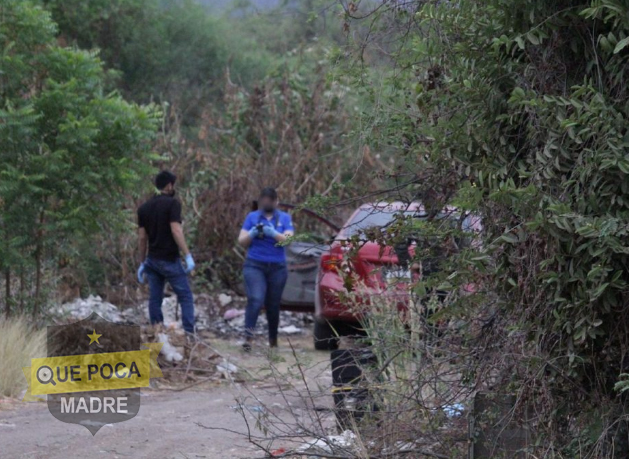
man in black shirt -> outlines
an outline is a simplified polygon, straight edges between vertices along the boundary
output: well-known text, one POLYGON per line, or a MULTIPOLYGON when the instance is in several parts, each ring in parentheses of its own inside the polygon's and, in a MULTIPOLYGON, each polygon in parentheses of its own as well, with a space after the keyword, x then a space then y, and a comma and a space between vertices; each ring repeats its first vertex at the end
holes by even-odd
POLYGON ((195 264, 186 243, 182 229, 181 204, 174 196, 176 176, 168 171, 162 171, 156 176, 155 185, 160 193, 149 200, 138 209, 138 225, 140 266, 138 270, 138 279, 141 284, 148 278, 150 291, 149 308, 150 321, 153 325, 163 323, 162 305, 165 283, 167 280, 176 294, 182 310, 182 322, 184 330, 189 334, 194 335, 194 308, 193 297, 187 276, 194 268, 195 264), (184 254, 186 265, 185 270, 180 259, 180 251, 184 254))

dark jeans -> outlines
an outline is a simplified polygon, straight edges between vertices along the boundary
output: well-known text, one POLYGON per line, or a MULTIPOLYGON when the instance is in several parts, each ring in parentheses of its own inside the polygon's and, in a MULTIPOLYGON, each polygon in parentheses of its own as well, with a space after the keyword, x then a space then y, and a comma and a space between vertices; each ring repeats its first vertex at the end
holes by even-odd
POLYGON ((288 275, 288 271, 285 263, 270 263, 247 259, 245 262, 243 271, 248 299, 245 316, 245 334, 252 337, 260 311, 264 305, 266 312, 269 329, 268 334, 270 339, 276 339, 278 333, 280 306, 281 299, 288 275))
POLYGON ((162 304, 164 293, 165 282, 167 281, 171 286, 176 295, 182 311, 182 324, 185 331, 193 334, 195 321, 194 314, 194 307, 192 291, 189 285, 188 278, 180 259, 178 259, 173 262, 163 260, 148 258, 145 264, 145 271, 147 275, 150 290, 149 307, 150 324, 163 323, 162 304))

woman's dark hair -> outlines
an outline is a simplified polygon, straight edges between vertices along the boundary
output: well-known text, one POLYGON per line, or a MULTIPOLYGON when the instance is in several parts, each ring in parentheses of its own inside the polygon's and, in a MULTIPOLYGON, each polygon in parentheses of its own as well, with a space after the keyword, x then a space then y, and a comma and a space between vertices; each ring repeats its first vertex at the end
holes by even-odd
POLYGON ((155 185, 158 190, 162 190, 170 183, 174 184, 176 181, 176 175, 169 171, 163 170, 156 175, 155 181, 155 185))
POLYGON ((273 201, 277 200, 277 193, 275 189, 270 187, 265 187, 261 192, 259 198, 263 198, 266 197, 272 199, 273 201))

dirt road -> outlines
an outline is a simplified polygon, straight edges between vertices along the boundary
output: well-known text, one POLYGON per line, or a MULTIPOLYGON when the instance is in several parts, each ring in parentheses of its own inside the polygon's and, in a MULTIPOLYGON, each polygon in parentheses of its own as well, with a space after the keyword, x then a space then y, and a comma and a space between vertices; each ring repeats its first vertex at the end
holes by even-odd
MULTIPOLYGON (((279 395, 276 379, 271 377, 268 369, 270 362, 263 349, 251 355, 243 355, 233 341, 216 340, 211 344, 249 376, 247 381, 213 381, 180 391, 161 389, 143 389, 140 413, 130 421, 105 426, 94 436, 84 427, 58 421, 49 413, 45 403, 24 403, 18 401, 0 404, 0 458, 41 458, 54 459, 84 457, 176 459, 197 458, 255 458, 265 456, 242 436, 248 431, 242 416, 235 408, 237 398, 246 397, 265 407, 273 407, 278 418, 305 408, 299 398, 291 401, 279 395), (199 427, 197 423, 210 427, 222 428, 226 430, 210 430, 199 427)), ((312 383, 327 385, 330 377, 328 367, 329 355, 313 351, 310 336, 293 339, 298 359, 310 362, 306 371, 312 383)), ((284 339, 278 354, 273 357, 272 364, 279 372, 289 372, 295 363, 295 356, 284 339)), ((246 414, 251 426, 255 424, 255 410, 246 414)), ((316 403, 327 404, 326 397, 320 397, 316 403)))

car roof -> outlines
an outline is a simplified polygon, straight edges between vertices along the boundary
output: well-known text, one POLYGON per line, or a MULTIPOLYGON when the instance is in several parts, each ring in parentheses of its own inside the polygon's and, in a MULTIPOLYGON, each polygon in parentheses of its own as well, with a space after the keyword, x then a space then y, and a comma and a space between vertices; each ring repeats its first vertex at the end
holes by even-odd
POLYGON ((423 211, 424 209, 423 205, 419 202, 414 202, 390 201, 392 202, 384 201, 377 202, 373 202, 360 205, 360 209, 370 210, 375 208, 396 211, 402 210, 415 211, 423 211))
MULTIPOLYGON (((358 209, 367 210, 372 210, 377 209, 388 210, 393 212, 398 211, 406 211, 420 213, 424 213, 425 209, 422 203, 418 201, 407 202, 399 201, 381 201, 377 202, 373 202, 362 204, 358 209)), ((450 213, 453 212, 457 212, 457 208, 450 206, 446 206, 442 212, 450 213)))
MULTIPOLYGON (((418 201, 409 202, 397 201, 376 201, 374 202, 364 203, 357 208, 341 229, 337 235, 337 239, 341 239, 346 236, 346 233, 352 221, 361 211, 373 212, 381 211, 389 213, 406 212, 413 212, 418 218, 426 215, 425 209, 422 203, 418 201)), ((479 215, 469 214, 471 218, 469 227, 475 231, 480 231, 482 227, 481 221, 479 215)), ((447 206, 442 210, 441 215, 446 216, 454 216, 458 215, 458 208, 451 206, 447 206)))

